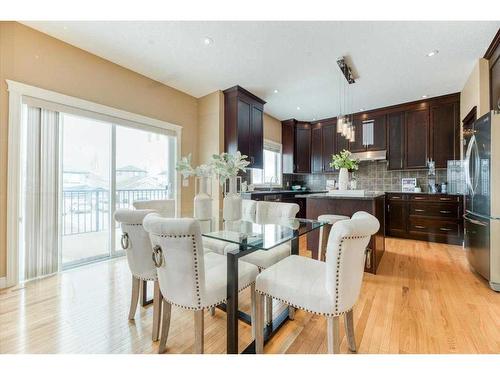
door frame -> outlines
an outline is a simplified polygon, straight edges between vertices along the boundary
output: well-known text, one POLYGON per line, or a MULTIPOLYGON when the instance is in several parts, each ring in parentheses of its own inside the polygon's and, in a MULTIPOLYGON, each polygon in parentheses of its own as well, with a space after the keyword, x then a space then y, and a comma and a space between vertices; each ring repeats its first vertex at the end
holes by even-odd
MULTIPOLYGON (((6 233, 7 241, 7 262, 5 287, 10 287, 19 284, 19 238, 22 212, 21 207, 21 196, 20 192, 21 186, 22 155, 21 142, 23 134, 23 98, 28 97, 40 99, 51 102, 129 121, 139 124, 173 132, 176 137, 176 158, 180 161, 182 140, 182 126, 100 104, 38 87, 10 80, 6 80, 8 88, 9 101, 8 124, 8 162, 7 185, 7 229, 6 233)), ((175 176, 176 196, 176 216, 180 216, 181 208, 181 180, 177 172, 175 176)))

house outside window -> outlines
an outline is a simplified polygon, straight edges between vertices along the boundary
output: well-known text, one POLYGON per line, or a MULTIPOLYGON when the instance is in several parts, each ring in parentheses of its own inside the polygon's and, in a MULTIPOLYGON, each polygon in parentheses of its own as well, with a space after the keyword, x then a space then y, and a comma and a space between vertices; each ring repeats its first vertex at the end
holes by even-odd
POLYGON ((281 187, 282 185, 282 144, 268 140, 264 140, 264 152, 263 157, 264 159, 263 163, 264 169, 251 169, 252 184, 256 186, 268 186, 272 178, 272 186, 281 187))

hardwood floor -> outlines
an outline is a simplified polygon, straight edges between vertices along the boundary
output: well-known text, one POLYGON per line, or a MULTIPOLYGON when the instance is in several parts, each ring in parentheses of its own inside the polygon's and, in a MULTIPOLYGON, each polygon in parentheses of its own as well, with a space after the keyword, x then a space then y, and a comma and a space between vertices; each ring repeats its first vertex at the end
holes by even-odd
MULTIPOLYGON (((359 353, 500 353, 500 294, 490 290, 484 280, 470 272, 462 248, 455 246, 389 238, 386 244, 386 250, 377 275, 365 274, 360 298, 354 310, 355 335, 359 353)), ((130 297, 131 279, 125 259, 121 259, 87 266, 29 283, 23 286, 0 291, 0 353, 156 353, 159 343, 151 343, 152 307, 138 308, 135 323, 127 320, 130 297)), ((326 320, 298 310, 294 321, 289 321, 264 348, 266 353, 326 353, 326 320)), ((194 341, 193 314, 174 307, 172 311, 171 328, 166 353, 192 353, 194 341)), ((218 310, 213 318, 205 313, 205 353, 225 353, 225 314, 218 310)), ((240 322, 240 348, 250 343, 250 327, 240 322)), ((240 308, 249 312, 249 296, 247 291, 240 299, 240 308)), ((341 324, 341 353, 348 353, 343 324, 341 324)))

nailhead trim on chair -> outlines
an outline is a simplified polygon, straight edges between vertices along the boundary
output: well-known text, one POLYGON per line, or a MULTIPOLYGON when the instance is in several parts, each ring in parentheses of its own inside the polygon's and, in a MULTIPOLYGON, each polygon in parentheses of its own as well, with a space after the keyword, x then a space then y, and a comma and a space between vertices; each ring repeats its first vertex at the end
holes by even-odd
MULTIPOLYGON (((221 300, 211 305, 207 306, 202 306, 201 301, 199 280, 198 265, 198 259, 196 249, 196 243, 194 234, 182 235, 163 235, 157 235, 165 238, 182 238, 191 237, 193 244, 193 251, 195 270, 195 277, 196 291, 198 302, 198 307, 194 307, 181 305, 170 301, 164 297, 165 300, 172 305, 185 309, 190 310, 194 310, 196 311, 218 306, 219 305, 226 302, 227 298, 221 300)), ((238 290, 238 293, 254 283, 255 282, 250 282, 252 283, 247 284, 238 290)))
POLYGON ((346 313, 351 310, 339 312, 338 309, 338 291, 340 267, 340 263, 342 251, 342 244, 344 240, 349 239, 360 239, 368 237, 366 236, 347 236, 342 238, 339 245, 339 256, 337 260, 336 279, 336 292, 335 309, 335 313, 323 313, 310 310, 302 306, 294 304, 289 301, 282 299, 259 290, 255 290, 260 294, 280 301, 288 305, 305 311, 311 313, 315 314, 329 317, 338 316, 342 315, 346 313))
MULTIPOLYGON (((184 309, 197 311, 205 309, 209 309, 211 308, 227 302, 227 298, 221 300, 213 304, 201 307, 201 305, 199 308, 181 305, 170 301, 164 297, 165 300, 172 305, 179 307, 184 309)), ((256 282, 252 282, 250 283, 245 285, 239 289, 238 288, 238 292, 240 292, 255 283, 256 282)))

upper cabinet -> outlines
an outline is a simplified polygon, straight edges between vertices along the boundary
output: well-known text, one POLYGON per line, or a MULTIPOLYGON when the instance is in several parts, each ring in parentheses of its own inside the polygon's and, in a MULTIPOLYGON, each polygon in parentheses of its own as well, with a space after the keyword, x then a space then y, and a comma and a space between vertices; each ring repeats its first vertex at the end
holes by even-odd
POLYGON ((386 115, 373 116, 365 114, 362 115, 358 115, 354 117, 353 124, 355 132, 355 136, 354 141, 349 143, 349 150, 354 153, 356 152, 375 151, 386 150, 386 115))
POLYGON ((322 153, 323 173, 331 173, 335 171, 334 167, 330 167, 330 163, 332 159, 332 155, 337 153, 337 144, 336 140, 337 136, 336 127, 336 120, 332 121, 327 121, 321 124, 322 128, 322 153))
POLYGON ((406 111, 405 116, 405 157, 405 167, 408 169, 413 169, 426 168, 429 155, 429 109, 418 109, 414 110, 406 111))
POLYGON ((388 144, 387 151, 388 169, 393 170, 404 169, 405 151, 405 116, 404 112, 396 112, 387 115, 387 140, 388 144))
POLYGON ((427 169, 427 159, 433 159, 437 168, 446 168, 448 160, 460 159, 460 150, 459 93, 445 96, 378 109, 354 116, 355 137, 354 142, 350 142, 336 131, 336 117, 311 123, 288 120, 282 122, 283 162, 283 173, 331 173, 336 171, 329 166, 331 156, 345 149, 354 153, 359 152, 387 150, 388 170, 415 169, 427 169))
POLYGON ((295 132, 295 173, 311 173, 311 124, 304 122, 297 122, 295 132))
POLYGON ((311 126, 311 173, 323 173, 323 143, 322 139, 323 137, 323 133, 322 124, 318 123, 311 126))
POLYGON ((238 151, 247 156, 250 162, 248 168, 263 168, 263 107, 266 102, 239 86, 235 86, 224 91, 224 135, 225 151, 229 153, 234 153, 238 151))
POLYGON ((460 135, 459 102, 452 102, 433 106, 430 109, 430 146, 432 159, 435 161, 436 168, 447 168, 447 160, 460 159, 460 135))

